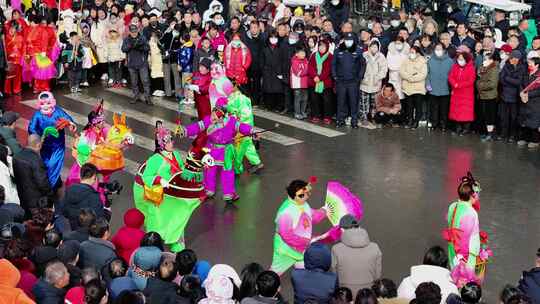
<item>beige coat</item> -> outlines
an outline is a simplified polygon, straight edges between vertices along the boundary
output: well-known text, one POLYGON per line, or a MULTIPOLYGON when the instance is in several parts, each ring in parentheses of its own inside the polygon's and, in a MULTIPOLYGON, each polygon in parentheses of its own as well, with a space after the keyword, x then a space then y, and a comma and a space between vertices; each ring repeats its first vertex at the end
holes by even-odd
POLYGON ((363 55, 366 61, 366 68, 365 73, 360 86, 361 91, 368 93, 375 93, 379 92, 382 86, 382 80, 386 77, 388 70, 388 64, 386 58, 380 51, 373 56, 369 51, 365 51, 363 55))
POLYGON ((107 50, 108 50, 106 38, 107 33, 109 28, 109 24, 107 20, 101 20, 92 24, 91 29, 90 36, 92 41, 96 47, 96 51, 97 59, 98 63, 108 63, 108 57, 107 50))
POLYGON ((148 61, 150 65, 150 77, 153 78, 162 78, 164 77, 163 70, 162 57, 161 52, 158 45, 158 39, 152 36, 149 42, 150 49, 148 61))
POLYGON ((115 34, 116 37, 111 37, 111 34, 107 39, 107 48, 108 62, 116 62, 124 60, 126 58, 125 53, 122 52, 121 48, 123 41, 119 34, 115 34))
POLYGON ((403 93, 409 96, 415 94, 419 94, 426 95, 426 90, 425 83, 427 75, 427 62, 423 56, 418 55, 413 61, 408 57, 401 65, 400 70, 400 74, 402 81, 402 89, 403 93))

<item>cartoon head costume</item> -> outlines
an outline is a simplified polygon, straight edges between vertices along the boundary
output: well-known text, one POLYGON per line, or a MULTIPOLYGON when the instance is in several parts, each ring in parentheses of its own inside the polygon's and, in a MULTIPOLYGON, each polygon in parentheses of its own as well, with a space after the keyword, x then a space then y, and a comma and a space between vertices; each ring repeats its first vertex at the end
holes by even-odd
POLYGON ((43 143, 40 153, 47 169, 49 182, 52 187, 57 187, 61 185, 60 180, 60 174, 64 163, 65 143, 65 128, 74 125, 74 121, 61 107, 57 106, 55 96, 50 92, 46 91, 39 94, 38 101, 39 111, 35 112, 29 124, 28 129, 28 134, 35 134, 43 138, 43 143))

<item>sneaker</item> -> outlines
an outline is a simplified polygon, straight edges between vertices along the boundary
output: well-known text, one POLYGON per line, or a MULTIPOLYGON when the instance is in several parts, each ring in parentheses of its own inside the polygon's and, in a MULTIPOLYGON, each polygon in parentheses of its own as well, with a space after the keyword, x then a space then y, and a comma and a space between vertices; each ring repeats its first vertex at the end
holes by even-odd
POLYGON ((259 164, 251 167, 248 171, 250 174, 256 174, 261 170, 264 168, 264 164, 262 163, 259 164))
POLYGON ((294 117, 296 118, 294 119, 301 120, 304 118, 300 115, 296 115, 296 113, 294 117))
POLYGON ((70 88, 71 93, 75 93, 76 91, 76 89, 74 88, 70 88))
POLYGON ((108 85, 111 86, 115 83, 114 82, 113 79, 109 79, 108 81, 108 85))
POLYGON ((224 197, 223 199, 227 204, 231 204, 236 201, 239 200, 240 196, 239 195, 235 193, 234 195, 233 193, 233 195, 229 197, 229 196, 224 197))
POLYGON ((529 143, 527 147, 530 149, 535 149, 539 147, 540 145, 539 143, 531 143, 533 142, 529 143))
POLYGON ((164 97, 165 96, 165 92, 162 90, 158 90, 157 93, 158 93, 158 97, 164 97))
POLYGON ((529 143, 527 141, 523 140, 519 140, 517 143, 518 146, 523 147, 521 146, 525 146, 529 143))
POLYGON ((336 124, 336 128, 341 128, 345 126, 345 123, 343 122, 337 122, 336 124))
POLYGON ((369 130, 372 130, 377 129, 377 126, 374 124, 368 121, 367 124, 366 128, 369 130))
POLYGON ((79 93, 83 91, 79 88, 75 88, 75 90, 78 94, 79 93))
POLYGON ((310 119, 310 122, 316 124, 320 123, 320 119, 316 117, 314 117, 310 119))
POLYGON ((347 117, 345 120, 345 125, 350 126, 351 124, 351 117, 347 117))
POLYGON ((123 84, 127 84, 128 83, 126 79, 122 79, 121 82, 123 84))
POLYGON ((89 87, 89 84, 86 80, 84 83, 83 81, 80 85, 80 86, 85 87, 89 87))
POLYGON ((330 125, 332 123, 332 119, 328 118, 324 118, 323 121, 324 124, 326 125, 330 125))
POLYGON ((158 97, 159 96, 159 92, 160 91, 156 90, 152 93, 152 96, 158 97))
POLYGON ((107 74, 103 74, 100 79, 103 81, 107 81, 108 79, 108 75, 107 74))

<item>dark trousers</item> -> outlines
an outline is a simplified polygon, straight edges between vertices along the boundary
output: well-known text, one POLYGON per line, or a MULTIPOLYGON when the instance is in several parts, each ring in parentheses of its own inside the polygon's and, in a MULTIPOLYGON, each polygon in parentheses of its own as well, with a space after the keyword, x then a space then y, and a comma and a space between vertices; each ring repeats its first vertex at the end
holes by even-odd
POLYGON ((248 97, 249 95, 252 101, 252 104, 258 104, 260 103, 262 98, 261 85, 261 79, 262 77, 260 71, 254 71, 248 70, 248 83, 247 85, 248 97))
POLYGON ((109 62, 108 67, 109 75, 109 79, 111 79, 115 82, 114 83, 118 84, 121 82, 122 78, 122 62, 120 61, 116 61, 118 62, 109 62))
POLYGON ((264 103, 266 108, 270 110, 277 110, 281 106, 283 98, 283 94, 277 93, 265 93, 264 96, 264 103))
POLYGON ((506 138, 515 137, 516 135, 517 126, 518 104, 516 103, 509 103, 501 102, 499 108, 499 118, 501 127, 501 131, 500 136, 506 138))
POLYGON ((480 100, 478 104, 478 124, 481 132, 483 133, 487 131, 487 126, 494 126, 496 121, 497 109, 497 103, 495 99, 490 99, 488 100, 480 100))
POLYGON ((442 128, 446 129, 448 124, 448 116, 449 108, 450 96, 438 96, 430 95, 430 100, 429 104, 430 108, 430 121, 433 128, 442 128))
POLYGON ((69 69, 67 72, 69 81, 69 85, 71 89, 78 88, 81 81, 82 75, 82 70, 77 69, 73 70, 74 69, 69 69))
POLYGON ((328 88, 329 89, 324 89, 322 93, 317 93, 313 90, 311 90, 311 95, 310 100, 311 104, 312 116, 318 118, 322 119, 326 118, 330 119, 334 113, 335 109, 335 105, 333 101, 333 94, 332 89, 328 88))
POLYGON ((377 112, 374 117, 375 123, 384 125, 389 123, 392 122, 394 123, 399 121, 399 114, 389 114, 382 112, 377 112))
POLYGON ((354 82, 342 82, 336 84, 337 102, 337 123, 344 123, 346 117, 350 114, 351 118, 351 125, 357 125, 358 121, 358 115, 359 87, 358 83, 354 82))
POLYGON ((402 105, 402 124, 409 124, 418 123, 420 120, 422 111, 422 107, 424 98, 424 95, 419 94, 415 94, 408 96, 403 100, 402 105))
POLYGON ((163 77, 159 77, 157 78, 151 78, 150 83, 151 81, 151 91, 162 90, 164 90, 164 79, 163 77))
POLYGON ((294 99, 293 90, 289 87, 291 86, 286 85, 285 87, 284 85, 284 97, 283 110, 289 112, 293 112, 294 110, 294 99))
POLYGON ((520 130, 519 135, 519 139, 531 143, 539 143, 540 141, 540 134, 537 128, 535 128, 521 127, 520 130))
POLYGON ((149 72, 148 67, 144 67, 136 69, 129 68, 131 88, 135 98, 140 97, 139 80, 142 82, 144 93, 144 98, 149 100, 150 96, 150 83, 149 72))

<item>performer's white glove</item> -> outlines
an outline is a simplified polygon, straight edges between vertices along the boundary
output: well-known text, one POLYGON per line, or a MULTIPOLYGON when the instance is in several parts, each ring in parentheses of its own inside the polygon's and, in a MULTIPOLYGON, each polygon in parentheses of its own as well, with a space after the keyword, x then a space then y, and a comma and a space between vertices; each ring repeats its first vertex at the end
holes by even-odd
POLYGON ((169 182, 162 178, 161 177, 160 182, 161 186, 164 188, 168 188, 170 184, 169 183, 169 182))
POLYGON ((134 137, 132 135, 128 135, 127 137, 126 135, 126 143, 129 145, 133 145, 135 141, 134 137))

